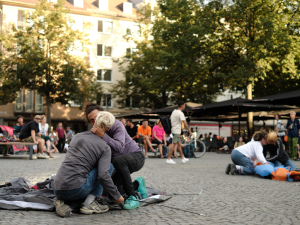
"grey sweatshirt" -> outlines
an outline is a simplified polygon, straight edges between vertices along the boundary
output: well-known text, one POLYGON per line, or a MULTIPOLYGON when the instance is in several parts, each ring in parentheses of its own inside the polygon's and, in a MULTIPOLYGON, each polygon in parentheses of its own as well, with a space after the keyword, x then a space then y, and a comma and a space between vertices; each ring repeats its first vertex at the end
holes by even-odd
POLYGON ((56 190, 71 190, 76 189, 82 186, 86 181, 86 179, 90 171, 96 167, 98 168, 98 178, 103 186, 115 199, 119 199, 121 196, 113 182, 109 173, 110 164, 111 160, 111 150, 109 146, 100 138, 94 134, 90 131, 86 131, 81 133, 74 136, 71 142, 64 160, 56 175, 54 182, 54 186, 56 190))

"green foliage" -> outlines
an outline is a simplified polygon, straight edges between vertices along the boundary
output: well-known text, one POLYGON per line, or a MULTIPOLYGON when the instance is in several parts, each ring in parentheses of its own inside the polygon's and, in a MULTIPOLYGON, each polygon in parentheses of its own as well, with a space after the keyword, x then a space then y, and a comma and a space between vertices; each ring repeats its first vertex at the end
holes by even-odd
POLYGON ((66 14, 70 11, 64 7, 65 0, 58 0, 57 4, 50 3, 45 0, 40 0, 40 4, 35 5, 35 10, 26 15, 26 26, 12 27, 11 32, 7 31, 1 33, 0 40, 4 49, 2 53, 0 62, 2 68, 1 75, 4 81, 0 90, 0 94, 5 92, 5 96, 0 96, 2 103, 14 101, 15 91, 23 87, 37 91, 45 96, 47 100, 48 114, 48 122, 50 115, 50 104, 58 102, 62 104, 69 104, 70 100, 83 103, 86 101, 95 100, 98 93, 101 93, 101 85, 95 83, 96 76, 90 70, 85 60, 81 55, 85 55, 85 51, 89 44, 87 36, 84 32, 72 29, 73 20, 66 14), (6 99, 9 92, 11 97, 6 99), (13 90, 8 92, 8 87, 13 90))
POLYGON ((298 82, 299 78, 299 49, 297 46, 299 42, 299 17, 298 8, 300 1, 262 0, 243 0, 229 1, 215 0, 206 5, 203 9, 206 13, 206 17, 210 24, 208 31, 208 35, 209 51, 206 57, 210 57, 210 65, 221 78, 225 81, 224 85, 233 89, 237 87, 244 88, 249 84, 254 84, 254 92, 256 97, 265 95, 278 93, 279 90, 286 91, 292 87, 295 88, 295 84, 289 87, 286 86, 298 82), (280 83, 281 88, 278 88, 278 83, 280 83), (276 84, 277 88, 273 88, 276 84))
POLYGON ((140 107, 153 108, 158 108, 166 106, 169 101, 176 101, 182 99, 189 101, 201 103, 210 103, 218 92, 220 88, 218 82, 215 82, 217 78, 215 74, 211 72, 209 67, 203 59, 207 47, 205 43, 199 41, 201 35, 205 35, 205 27, 199 26, 199 22, 202 12, 199 5, 193 1, 184 0, 182 1, 159 1, 159 8, 152 9, 148 4, 141 11, 140 22, 142 25, 143 40, 136 41, 138 51, 131 54, 127 54, 125 58, 119 61, 120 69, 125 75, 126 79, 118 82, 111 91, 120 98, 116 101, 123 107, 125 107, 125 98, 130 95, 134 99, 140 100, 140 107), (156 19, 150 20, 151 16, 156 19), (196 32, 200 34, 195 35, 196 32))

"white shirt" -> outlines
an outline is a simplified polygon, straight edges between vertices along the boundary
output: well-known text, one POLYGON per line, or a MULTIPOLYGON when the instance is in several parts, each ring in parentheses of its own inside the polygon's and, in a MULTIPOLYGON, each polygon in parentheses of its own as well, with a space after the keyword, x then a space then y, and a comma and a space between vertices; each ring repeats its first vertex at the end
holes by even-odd
POLYGON ((252 140, 246 144, 235 148, 237 150, 243 154, 252 161, 258 160, 259 161, 264 164, 267 163, 267 162, 263 154, 263 147, 260 141, 256 141, 252 140))
POLYGON ((46 122, 45 126, 42 126, 40 122, 39 124, 39 128, 41 135, 46 135, 46 134, 48 131, 49 126, 46 122))
POLYGON ((172 134, 181 134, 181 122, 184 121, 185 121, 185 117, 182 111, 180 110, 174 110, 171 115, 170 120, 171 118, 171 122, 172 130, 171 128, 172 134))

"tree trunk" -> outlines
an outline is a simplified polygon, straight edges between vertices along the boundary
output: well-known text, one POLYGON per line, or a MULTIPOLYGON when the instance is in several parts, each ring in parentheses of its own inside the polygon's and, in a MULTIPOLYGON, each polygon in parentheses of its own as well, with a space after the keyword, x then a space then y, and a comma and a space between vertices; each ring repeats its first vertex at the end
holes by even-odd
POLYGON ((47 111, 47 122, 49 125, 48 135, 49 133, 50 135, 51 125, 51 109, 50 98, 49 93, 46 97, 47 111))
MULTIPOLYGON (((254 131, 253 120, 253 112, 248 112, 247 120, 248 136, 249 138, 253 136, 254 131)), ((247 86, 247 99, 252 100, 252 82, 249 82, 247 86)))

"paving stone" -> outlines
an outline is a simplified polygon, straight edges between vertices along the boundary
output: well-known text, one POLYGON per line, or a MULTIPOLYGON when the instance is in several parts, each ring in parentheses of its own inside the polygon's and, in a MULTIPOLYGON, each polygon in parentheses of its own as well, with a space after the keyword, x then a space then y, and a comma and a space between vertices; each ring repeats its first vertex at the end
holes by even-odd
MULTIPOLYGON (((71 218, 60 218, 54 212, 34 211, 14 211, 0 210, 0 224, 53 224, 57 225, 64 224, 132 224, 158 225, 169 224, 240 224, 299 224, 300 216, 297 211, 300 207, 299 183, 295 182, 274 181, 260 178, 255 176, 231 176, 224 173, 226 165, 231 162, 230 155, 220 155, 213 153, 206 153, 201 159, 192 159, 186 164, 181 164, 179 159, 175 159, 177 165, 167 165, 163 159, 147 159, 144 167, 136 173, 131 174, 133 179, 139 176, 145 176, 146 186, 151 186, 169 193, 190 194, 194 195, 178 195, 160 204, 206 215, 204 216, 156 205, 154 204, 131 211, 110 211, 106 213, 89 215, 73 214, 71 218)), ((56 173, 65 156, 61 154, 52 160, 35 160, 19 159, 1 160, 0 185, 15 177, 23 177, 35 183, 43 180, 56 173)), ((296 166, 300 167, 300 162, 295 162, 296 166)))

